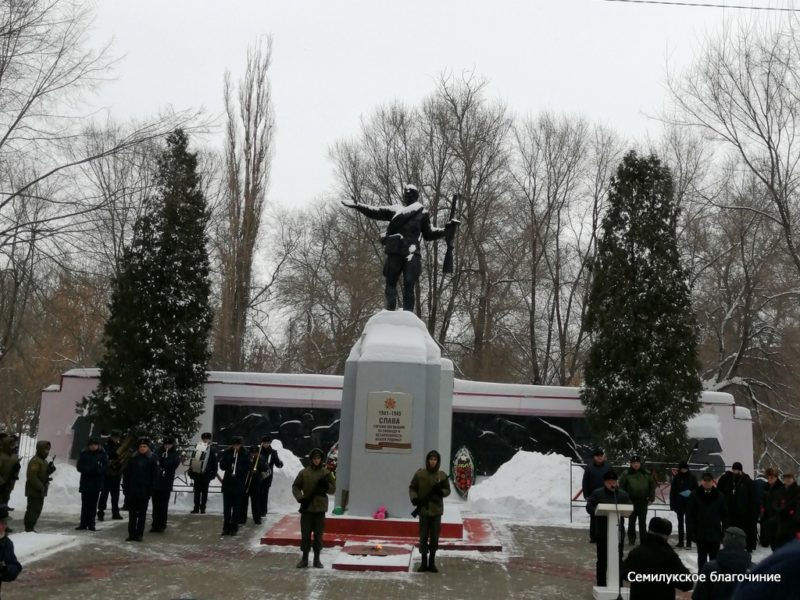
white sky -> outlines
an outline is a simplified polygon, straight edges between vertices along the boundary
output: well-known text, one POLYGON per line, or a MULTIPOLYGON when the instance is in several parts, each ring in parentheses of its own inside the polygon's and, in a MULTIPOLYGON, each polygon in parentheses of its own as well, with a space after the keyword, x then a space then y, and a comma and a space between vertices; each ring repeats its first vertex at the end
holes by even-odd
MULTIPOLYGON (((274 36, 272 83, 278 130, 269 199, 288 205, 304 203, 332 190, 333 176, 327 149, 338 139, 358 133, 359 119, 379 104, 399 99, 411 105, 431 93, 440 72, 473 70, 490 81, 489 94, 503 99, 516 114, 534 114, 544 109, 576 113, 611 126, 624 135, 641 138, 647 130, 656 134, 660 127, 644 115, 656 113, 663 103, 666 69, 688 65, 692 51, 706 32, 719 30, 723 22, 741 14, 737 10, 615 3, 598 0, 395 0, 391 2, 379 0, 108 0, 96 3, 96 40, 114 39, 114 52, 124 55, 115 81, 102 88, 97 101, 119 119, 150 116, 169 104, 176 108, 204 107, 209 115, 221 115, 223 73, 229 67, 236 81, 244 68, 247 48, 262 34, 274 36)), ((787 5, 779 0, 740 0, 737 4, 787 5)))

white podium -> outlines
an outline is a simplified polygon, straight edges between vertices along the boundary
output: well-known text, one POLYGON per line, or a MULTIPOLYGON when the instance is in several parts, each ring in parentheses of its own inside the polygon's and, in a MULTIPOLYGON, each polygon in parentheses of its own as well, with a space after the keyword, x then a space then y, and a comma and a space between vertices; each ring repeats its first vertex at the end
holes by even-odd
POLYGON ((598 505, 595 511, 595 517, 607 517, 607 554, 606 587, 593 586, 593 599, 598 600, 615 600, 620 597, 628 600, 630 589, 620 587, 619 524, 619 519, 630 515, 634 509, 633 504, 610 504, 604 503, 598 505))

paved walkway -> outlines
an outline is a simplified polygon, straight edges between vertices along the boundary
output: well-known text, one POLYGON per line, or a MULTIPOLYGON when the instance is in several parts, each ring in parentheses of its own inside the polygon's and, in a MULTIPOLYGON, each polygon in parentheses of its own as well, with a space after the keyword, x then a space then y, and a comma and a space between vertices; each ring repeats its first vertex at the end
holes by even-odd
MULTIPOLYGON (((170 516, 170 526, 165 534, 145 534, 144 543, 126 543, 127 521, 101 522, 97 532, 74 532, 72 523, 44 517, 37 528, 44 533, 73 533, 87 540, 26 566, 18 582, 2 585, 4 600, 54 599, 69 600, 132 598, 218 600, 247 599, 319 599, 332 600, 436 598, 475 600, 510 599, 590 600, 594 573, 594 547, 587 543, 586 532, 576 529, 498 524, 498 534, 504 546, 503 553, 444 553, 438 560, 441 574, 354 572, 294 568, 300 552, 283 547, 258 546, 258 539, 280 516, 271 514, 261 526, 246 525, 235 538, 220 538, 221 516, 179 514, 170 516)), ((323 551, 323 561, 328 567, 335 549, 323 551)))

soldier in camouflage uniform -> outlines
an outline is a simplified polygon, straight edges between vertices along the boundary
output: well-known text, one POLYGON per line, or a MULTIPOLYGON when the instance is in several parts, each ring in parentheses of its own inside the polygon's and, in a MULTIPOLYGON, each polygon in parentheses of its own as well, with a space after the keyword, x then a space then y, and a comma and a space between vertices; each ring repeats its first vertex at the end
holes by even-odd
POLYGON ((292 491, 295 498, 300 504, 301 522, 301 545, 302 557, 296 566, 300 568, 308 568, 308 558, 311 547, 311 536, 313 531, 314 537, 313 547, 314 553, 313 567, 318 568, 323 568, 320 558, 320 554, 323 544, 325 517, 328 507, 328 494, 335 493, 335 473, 325 468, 323 464, 323 453, 321 449, 315 448, 310 453, 310 465, 303 469, 297 476, 292 485, 292 491))
POLYGON ((42 440, 37 442, 36 449, 36 455, 30 459, 27 470, 25 492, 27 499, 27 508, 24 518, 25 532, 36 532, 35 526, 42 511, 44 499, 47 495, 51 475, 56 469, 52 462, 46 462, 52 445, 49 441, 42 440))
POLYGON ((451 491, 447 474, 440 470, 441 456, 435 449, 427 453, 425 467, 416 471, 409 487, 409 493, 412 504, 416 507, 419 515, 419 548, 422 559, 418 572, 429 572, 438 573, 435 561, 441 527, 441 519, 443 512, 443 497, 448 496, 451 491))

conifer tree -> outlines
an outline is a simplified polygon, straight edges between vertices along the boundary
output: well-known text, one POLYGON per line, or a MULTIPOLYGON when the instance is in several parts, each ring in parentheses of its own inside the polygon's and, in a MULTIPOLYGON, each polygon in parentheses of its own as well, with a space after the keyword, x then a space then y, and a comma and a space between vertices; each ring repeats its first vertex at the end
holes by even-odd
POLYGON ((685 459, 688 451, 686 423, 699 409, 701 386, 696 346, 698 331, 691 304, 686 271, 681 265, 676 230, 679 208, 674 200, 672 178, 668 168, 654 155, 644 158, 631 151, 624 158, 612 180, 596 258, 593 265, 593 281, 585 319, 592 340, 585 366, 584 387, 581 394, 592 434, 615 460, 628 460, 633 453, 651 460, 685 459))
POLYGON ((99 366, 101 370, 99 387, 81 403, 94 422, 103 427, 115 427, 132 432, 145 432, 151 435, 171 434, 185 440, 196 431, 204 403, 204 388, 209 351, 208 338, 212 323, 212 313, 209 303, 209 262, 206 244, 207 207, 197 171, 197 156, 187 150, 188 142, 185 132, 178 130, 168 136, 166 147, 158 162, 157 189, 143 216, 136 222, 132 244, 124 252, 121 267, 113 283, 110 313, 104 332, 106 352, 99 366))

